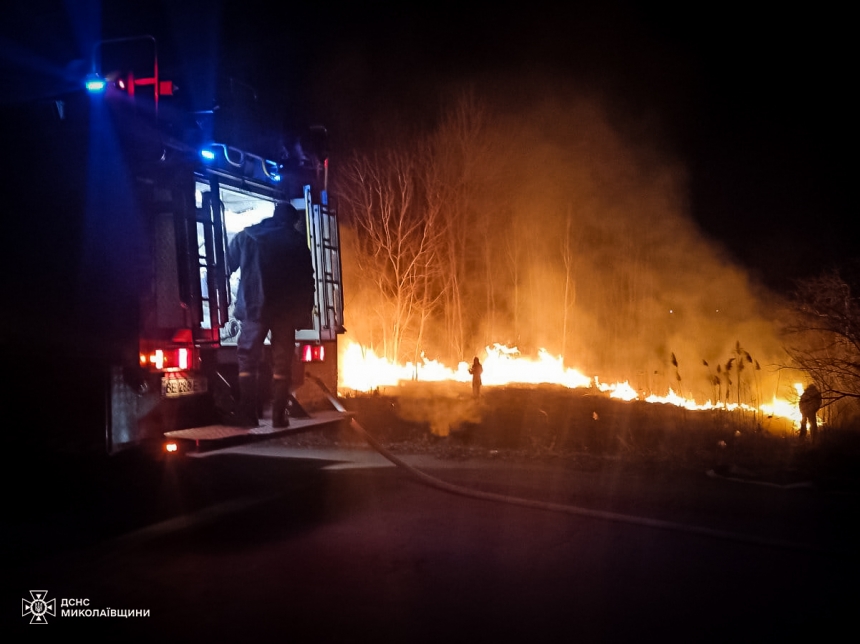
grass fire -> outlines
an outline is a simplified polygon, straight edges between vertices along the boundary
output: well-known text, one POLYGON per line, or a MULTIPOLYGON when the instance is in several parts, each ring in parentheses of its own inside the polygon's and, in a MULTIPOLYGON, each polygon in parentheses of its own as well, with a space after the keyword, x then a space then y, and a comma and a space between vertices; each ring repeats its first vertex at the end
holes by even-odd
MULTIPOLYGON (((485 349, 482 356, 483 384, 491 387, 533 385, 557 385, 569 389, 583 389, 610 399, 673 405, 689 411, 709 411, 714 410, 744 414, 775 432, 783 434, 793 431, 800 421, 800 413, 796 402, 803 388, 798 382, 788 387, 794 399, 779 398, 775 393, 770 401, 756 406, 743 402, 733 402, 719 396, 720 392, 730 393, 730 384, 722 389, 722 382, 714 382, 718 398, 701 401, 685 397, 671 388, 664 394, 633 388, 628 381, 611 383, 602 382, 597 376, 587 377, 578 370, 564 367, 561 357, 551 355, 542 349, 535 360, 522 356, 517 349, 496 344, 485 349)), ((378 392, 382 389, 392 394, 402 390, 401 386, 411 384, 412 390, 405 395, 414 397, 416 388, 423 383, 469 383, 472 379, 467 362, 460 362, 456 369, 449 368, 439 362, 425 358, 418 363, 396 364, 377 356, 374 351, 354 343, 348 343, 341 359, 341 388, 343 392, 378 392)), ((450 424, 431 422, 431 431, 438 435, 447 435, 450 424)), ((465 398, 468 391, 465 387, 449 389, 449 398, 465 398)), ((730 358, 724 373, 730 374, 734 358, 730 358)), ((442 389, 436 387, 433 391, 439 401, 442 389)), ((474 417, 477 413, 470 407, 467 415, 474 417)), ((436 410, 428 415, 439 416, 436 410)), ((730 376, 725 379, 730 383, 730 376)))
POLYGON ((699 231, 687 212, 684 169, 651 141, 614 122, 599 101, 563 95, 512 108, 492 107, 467 92, 454 100, 435 125, 420 134, 394 135, 372 152, 356 154, 342 163, 339 191, 342 202, 348 338, 340 352, 342 390, 371 391, 405 382, 470 382, 469 365, 475 357, 483 364, 483 385, 548 384, 597 392, 609 398, 671 404, 689 410, 737 411, 790 433, 799 421, 797 383, 808 383, 808 374, 792 369, 779 335, 780 299, 759 286, 699 231))
MULTIPOLYGON (((787 349, 785 332, 794 302, 761 286, 717 244, 705 238, 691 216, 685 169, 652 134, 623 121, 599 99, 558 90, 554 96, 490 106, 471 93, 459 94, 430 126, 416 133, 393 128, 378 138, 376 148, 342 160, 338 191, 343 221, 346 337, 340 348, 340 390, 355 410, 393 442, 487 456, 509 449, 524 449, 551 457, 609 456, 683 463, 735 472, 769 467, 809 472, 795 457, 800 392, 812 382, 829 382, 819 420, 828 424, 823 436, 836 437, 836 404, 859 389, 834 385, 846 370, 811 369, 834 350, 825 342, 787 349), (480 361, 484 388, 479 398, 470 389, 472 359, 480 361)), ((855 364, 855 352, 845 349, 844 364, 855 364)), ((836 320, 834 329, 850 328, 836 320)))

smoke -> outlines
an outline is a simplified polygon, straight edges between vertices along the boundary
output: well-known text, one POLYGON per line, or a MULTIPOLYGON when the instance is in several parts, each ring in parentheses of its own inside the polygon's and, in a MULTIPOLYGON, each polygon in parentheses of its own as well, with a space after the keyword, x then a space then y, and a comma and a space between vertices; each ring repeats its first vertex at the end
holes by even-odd
MULTIPOLYGON (((422 335, 420 351, 453 364, 483 353, 483 347, 499 342, 518 347, 527 355, 542 347, 564 358, 565 364, 607 382, 627 380, 641 392, 664 394, 668 388, 701 401, 730 394, 732 401, 759 402, 776 394, 776 366, 785 361, 773 326, 774 310, 769 295, 759 290, 741 267, 733 264, 720 246, 702 235, 688 212, 687 179, 683 164, 663 153, 664 146, 639 126, 619 126, 618 115, 598 99, 558 93, 530 100, 519 97, 502 105, 470 100, 467 108, 481 113, 467 123, 472 135, 467 146, 447 135, 454 110, 440 120, 434 141, 438 149, 446 148, 446 167, 454 169, 451 181, 464 181, 456 203, 449 204, 466 223, 467 251, 461 278, 465 346, 452 348, 448 313, 437 310, 422 335), (724 373, 726 364, 741 347, 746 371, 724 373)), ((356 341, 373 342, 369 335, 382 324, 378 299, 370 296, 367 284, 350 283, 350 264, 359 260, 346 253, 347 326, 357 329, 356 341), (350 297, 350 290, 363 294, 359 300, 350 297)))
POLYGON ((608 379, 628 379, 640 390, 659 390, 670 384, 701 400, 707 375, 703 362, 716 363, 729 359, 739 341, 762 364, 780 363, 781 350, 773 329, 766 296, 751 284, 744 270, 728 261, 721 247, 701 235, 687 209, 685 170, 677 163, 657 157, 649 148, 630 144, 596 104, 589 102, 566 108, 558 104, 542 106, 525 117, 535 140, 543 140, 541 157, 528 164, 528 168, 552 168, 524 179, 539 186, 532 199, 517 202, 522 215, 545 227, 540 261, 531 264, 531 270, 550 275, 527 301, 531 327, 548 331, 534 340, 559 353, 558 300, 546 296, 554 276, 556 286, 565 279, 575 284, 576 300, 569 305, 565 361, 608 379), (576 260, 560 266, 552 247, 562 238, 576 260), (541 137, 548 123, 561 138, 541 137), (565 235, 567 217, 573 222, 565 235), (674 353, 678 368, 670 362, 674 353))
POLYGON ((435 383, 431 386, 409 386, 398 388, 397 415, 404 420, 413 422, 426 423, 434 436, 446 437, 453 431, 462 430, 466 425, 480 423, 482 419, 481 406, 478 400, 462 396, 465 387, 449 383, 435 383))

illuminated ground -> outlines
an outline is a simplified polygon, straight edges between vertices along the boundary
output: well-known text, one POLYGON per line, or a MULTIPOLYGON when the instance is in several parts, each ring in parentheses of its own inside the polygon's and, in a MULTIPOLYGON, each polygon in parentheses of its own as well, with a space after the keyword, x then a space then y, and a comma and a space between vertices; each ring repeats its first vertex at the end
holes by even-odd
MULTIPOLYGON (((800 441, 793 429, 781 419, 756 416, 748 412, 688 411, 669 405, 611 400, 604 395, 552 386, 522 387, 485 387, 480 402, 472 400, 468 386, 412 384, 402 389, 392 389, 379 394, 358 394, 345 398, 346 407, 357 413, 358 422, 396 453, 427 454, 446 460, 502 459, 562 463, 569 467, 588 470, 614 466, 635 470, 687 470, 788 485, 807 482, 823 487, 860 490, 860 432, 822 430, 818 445, 800 441)), ((364 443, 362 439, 345 427, 283 439, 288 446, 364 443)))

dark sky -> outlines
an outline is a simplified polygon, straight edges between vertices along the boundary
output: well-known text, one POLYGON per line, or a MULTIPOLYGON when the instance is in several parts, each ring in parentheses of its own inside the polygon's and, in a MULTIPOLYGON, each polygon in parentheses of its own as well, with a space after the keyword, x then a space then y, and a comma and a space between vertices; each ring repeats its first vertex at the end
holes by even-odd
MULTIPOLYGON (((723 242, 755 274, 775 286, 856 254, 850 223, 856 212, 847 190, 854 127, 849 128, 849 18, 824 8, 766 10, 746 4, 679 7, 615 1, 559 7, 532 3, 450 11, 433 4, 311 3, 275 11, 270 3, 255 0, 211 2, 151 2, 135 10, 114 2, 35 0, 8 9, 0 42, 5 66, 55 80, 65 75, 67 81, 85 66, 93 39, 147 33, 158 37, 164 69, 182 79, 186 95, 201 106, 212 93, 214 71, 245 79, 281 110, 298 121, 326 123, 340 147, 364 145, 385 119, 431 120, 442 93, 454 83, 476 83, 498 104, 512 104, 534 87, 573 86, 601 97, 622 130, 635 141, 638 135, 688 169, 690 213, 708 235, 723 242)), ((6 101, 20 90, 4 83, 6 101)))

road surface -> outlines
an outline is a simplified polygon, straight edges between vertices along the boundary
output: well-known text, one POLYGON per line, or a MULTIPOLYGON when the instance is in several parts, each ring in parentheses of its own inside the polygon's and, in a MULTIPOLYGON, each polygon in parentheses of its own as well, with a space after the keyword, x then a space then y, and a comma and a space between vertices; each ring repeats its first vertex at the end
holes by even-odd
POLYGON ((405 460, 465 493, 455 494, 418 482, 368 449, 288 449, 273 442, 156 464, 132 455, 84 469, 61 462, 42 463, 22 486, 12 514, 12 600, 15 641, 31 641, 34 629, 56 641, 71 633, 99 633, 146 641, 412 642, 679 641, 772 641, 806 632, 826 636, 847 620, 857 600, 856 498, 825 493, 806 487, 783 488, 739 483, 696 473, 631 472, 609 466, 591 471, 499 460, 452 462, 414 456, 405 460), (45 590, 56 601, 55 614, 42 613, 45 624, 31 624, 34 611, 18 616, 17 600, 32 601, 32 590, 45 590), (469 490, 516 500, 513 504, 469 496, 469 490))

